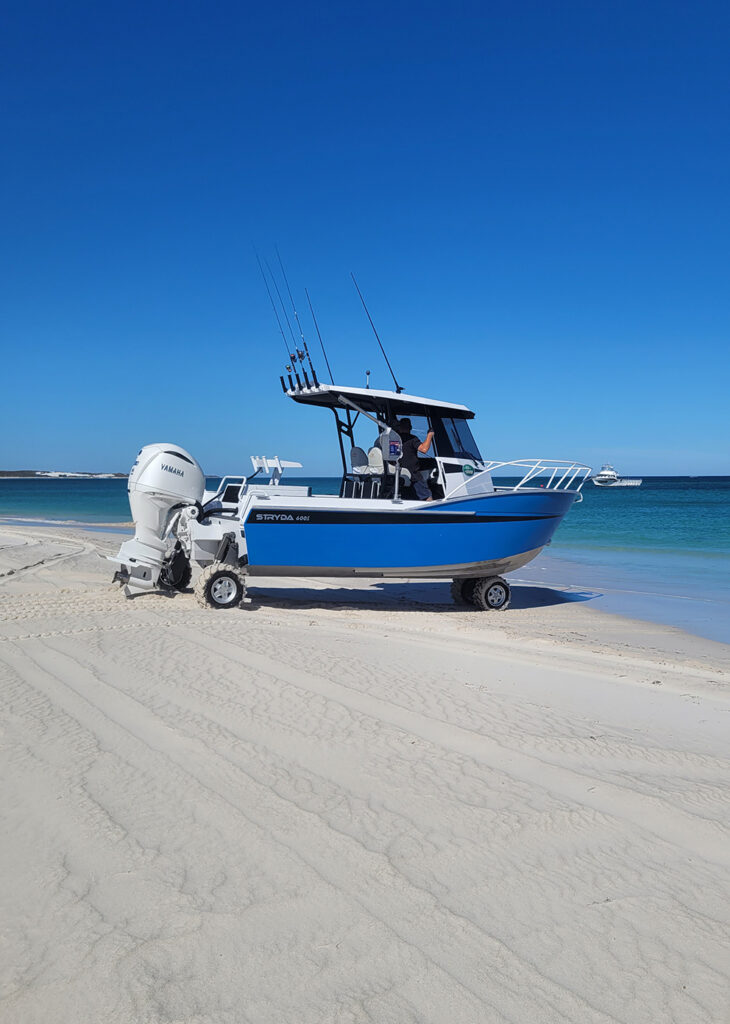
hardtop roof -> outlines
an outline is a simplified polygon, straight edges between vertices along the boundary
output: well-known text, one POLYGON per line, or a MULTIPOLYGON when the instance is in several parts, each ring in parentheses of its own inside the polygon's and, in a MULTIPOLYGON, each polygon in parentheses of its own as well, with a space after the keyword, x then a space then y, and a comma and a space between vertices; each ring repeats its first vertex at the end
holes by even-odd
POLYGON ((340 396, 348 398, 366 411, 371 412, 389 406, 391 411, 400 416, 409 414, 416 415, 429 411, 456 418, 470 419, 474 417, 474 412, 464 405, 446 402, 393 391, 351 387, 320 383, 318 387, 287 390, 286 394, 296 402, 330 408, 346 408, 339 400, 340 396))

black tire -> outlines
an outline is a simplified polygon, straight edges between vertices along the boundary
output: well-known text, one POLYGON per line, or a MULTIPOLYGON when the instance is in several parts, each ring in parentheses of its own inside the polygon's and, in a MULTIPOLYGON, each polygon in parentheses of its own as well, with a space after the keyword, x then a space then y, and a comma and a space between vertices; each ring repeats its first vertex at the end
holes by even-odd
POLYGON ((177 580, 173 585, 174 590, 183 591, 189 588, 192 578, 192 567, 188 561, 182 572, 177 580))
POLYGON ((463 581, 462 594, 464 599, 468 605, 473 606, 475 605, 475 601, 474 594, 476 585, 479 581, 478 578, 469 578, 463 581))
POLYGON ((176 564, 166 566, 160 576, 160 582, 163 586, 176 591, 184 591, 189 587, 192 577, 192 567, 186 558, 184 564, 178 561, 176 564))
POLYGON ((226 609, 240 607, 244 601, 246 590, 246 576, 238 567, 220 562, 214 562, 202 571, 196 583, 195 590, 196 601, 202 608, 226 609))
POLYGON ((488 611, 504 611, 509 607, 511 596, 510 586, 502 577, 484 577, 477 580, 473 592, 473 600, 476 607, 481 610, 488 611))
POLYGON ((192 568, 188 559, 184 552, 179 547, 164 565, 160 575, 160 582, 161 586, 178 591, 186 590, 189 586, 192 578, 192 568))
POLYGON ((457 578, 452 581, 450 588, 451 595, 456 605, 469 606, 474 606, 474 590, 479 578, 457 578))

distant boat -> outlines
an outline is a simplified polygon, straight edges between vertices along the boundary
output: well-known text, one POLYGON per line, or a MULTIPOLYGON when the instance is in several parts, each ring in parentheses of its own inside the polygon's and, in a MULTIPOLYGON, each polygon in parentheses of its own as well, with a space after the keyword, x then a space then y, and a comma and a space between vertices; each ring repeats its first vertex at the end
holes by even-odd
POLYGON ((642 483, 642 478, 620 478, 613 466, 607 464, 602 467, 600 471, 596 476, 592 478, 594 485, 604 487, 639 487, 642 483))

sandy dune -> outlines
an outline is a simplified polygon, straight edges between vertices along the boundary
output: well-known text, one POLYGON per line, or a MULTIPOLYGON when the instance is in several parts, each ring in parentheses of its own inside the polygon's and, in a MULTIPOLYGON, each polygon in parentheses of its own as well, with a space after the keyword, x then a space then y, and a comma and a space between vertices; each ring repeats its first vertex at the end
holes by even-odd
POLYGON ((0 537, 1 824, 0 871, 0 1019, 4 1024, 132 1022, 319 1024, 439 1022, 686 1024, 727 1021, 729 999, 727 773, 730 648, 671 630, 604 615, 549 591, 517 593, 514 611, 486 614, 452 608, 444 584, 281 582, 251 591, 258 599, 245 611, 203 612, 189 594, 123 599, 99 553, 119 545, 113 535, 3 527, 0 537))

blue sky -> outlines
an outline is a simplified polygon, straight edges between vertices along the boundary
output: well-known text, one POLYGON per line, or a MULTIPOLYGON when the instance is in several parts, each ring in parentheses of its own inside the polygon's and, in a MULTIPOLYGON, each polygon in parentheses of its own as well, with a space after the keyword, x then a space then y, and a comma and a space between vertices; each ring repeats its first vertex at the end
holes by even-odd
POLYGON ((183 444, 212 472, 245 471, 250 453, 299 458, 313 475, 338 469, 330 414, 300 409, 282 396, 278 380, 284 352, 253 254, 254 244, 271 258, 278 243, 302 314, 309 287, 338 382, 388 385, 389 377, 348 275, 354 270, 402 383, 412 392, 466 403, 477 410, 474 432, 490 458, 567 457, 638 473, 730 473, 728 392, 730 177, 729 7, 719 3, 380 3, 251 5, 224 3, 13 4, 6 12, 0 43, 4 155, 0 167, 3 403, 0 415, 0 467, 126 470, 143 442, 168 440, 183 444))

